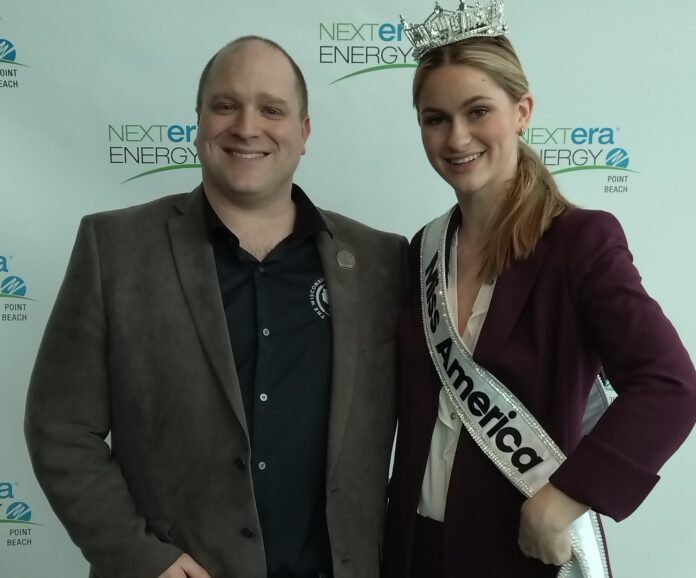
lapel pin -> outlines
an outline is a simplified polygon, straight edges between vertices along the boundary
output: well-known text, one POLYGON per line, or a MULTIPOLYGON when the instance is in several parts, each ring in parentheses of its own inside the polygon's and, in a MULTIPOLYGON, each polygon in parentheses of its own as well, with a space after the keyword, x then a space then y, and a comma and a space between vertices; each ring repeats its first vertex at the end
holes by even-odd
POLYGON ((344 250, 340 250, 336 255, 336 259, 339 266, 344 269, 353 269, 355 264, 355 257, 350 251, 344 250))

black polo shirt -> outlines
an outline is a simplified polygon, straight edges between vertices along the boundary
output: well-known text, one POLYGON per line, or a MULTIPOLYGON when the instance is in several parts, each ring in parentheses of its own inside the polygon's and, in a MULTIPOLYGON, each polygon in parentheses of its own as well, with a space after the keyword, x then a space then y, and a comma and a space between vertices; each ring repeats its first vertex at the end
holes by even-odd
POLYGON ((222 223, 206 199, 206 226, 213 249, 222 298, 251 441, 251 463, 255 497, 263 534, 269 577, 282 578, 330 571, 331 559, 325 511, 325 479, 332 352, 330 309, 326 284, 316 242, 317 236, 328 229, 319 212, 300 188, 293 184, 292 198, 296 206, 296 220, 293 232, 281 242, 260 262, 240 246, 238 238, 222 223))

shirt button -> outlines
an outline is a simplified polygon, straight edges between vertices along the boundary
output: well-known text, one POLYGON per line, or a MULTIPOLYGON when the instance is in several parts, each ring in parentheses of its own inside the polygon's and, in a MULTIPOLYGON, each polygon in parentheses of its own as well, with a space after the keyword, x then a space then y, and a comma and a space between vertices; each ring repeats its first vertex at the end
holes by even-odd
POLYGON ((270 330, 268 328, 264 328, 262 331, 262 334, 267 337, 268 336, 270 335, 270 330))
POLYGON ((245 537, 247 538, 251 538, 254 537, 254 533, 251 529, 247 528, 243 528, 240 533, 245 537))
POLYGON ((453 412, 450 416, 452 420, 456 420, 457 416, 457 414, 453 412))
POLYGON ((257 271, 260 273, 264 273, 265 271, 265 267, 263 265, 259 265, 257 268, 257 271))
POLYGON ((259 395, 260 399, 260 400, 264 402, 267 401, 268 397, 267 394, 263 393, 259 395))
POLYGON ((265 470, 266 468, 266 463, 262 461, 258 464, 259 471, 260 470, 265 470))

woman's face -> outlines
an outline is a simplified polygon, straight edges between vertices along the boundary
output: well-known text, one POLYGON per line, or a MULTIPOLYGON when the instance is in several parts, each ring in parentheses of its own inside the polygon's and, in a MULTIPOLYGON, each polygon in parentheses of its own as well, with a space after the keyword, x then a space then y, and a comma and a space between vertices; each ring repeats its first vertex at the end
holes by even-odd
POLYGON ((460 194, 500 195, 503 191, 505 182, 515 176, 517 162, 518 132, 527 127, 533 103, 530 95, 526 95, 518 102, 514 102, 506 92, 483 71, 467 65, 450 64, 440 67, 430 72, 422 85, 418 99, 419 119, 423 144, 429 161, 438 173, 460 194))

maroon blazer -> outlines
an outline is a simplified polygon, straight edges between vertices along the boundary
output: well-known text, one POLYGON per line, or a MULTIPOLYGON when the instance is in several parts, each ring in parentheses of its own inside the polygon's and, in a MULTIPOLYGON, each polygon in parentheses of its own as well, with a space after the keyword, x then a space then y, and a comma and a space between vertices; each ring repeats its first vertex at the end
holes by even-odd
MULTIPOLYGON (((530 258, 514 262, 498 279, 490 307, 473 358, 503 382, 527 407, 569 458, 551 478, 552 483, 571 497, 618 521, 635 510, 659 479, 657 471, 686 438, 696 420, 696 372, 676 332, 655 301, 645 292, 619 223, 611 214, 574 208, 555 220, 530 258), (581 437, 581 421, 588 393, 601 365, 619 396, 589 435, 581 437)), ((445 512, 443 565, 445 578, 554 577, 558 568, 522 556, 517 545, 519 510, 524 498, 462 430, 455 457, 445 512)), ((398 434, 384 549, 384 578, 409 578, 414 525, 441 388, 426 347, 422 325, 418 272, 420 232, 410 246, 411 294, 400 323, 398 342, 399 365, 398 434)))

